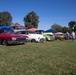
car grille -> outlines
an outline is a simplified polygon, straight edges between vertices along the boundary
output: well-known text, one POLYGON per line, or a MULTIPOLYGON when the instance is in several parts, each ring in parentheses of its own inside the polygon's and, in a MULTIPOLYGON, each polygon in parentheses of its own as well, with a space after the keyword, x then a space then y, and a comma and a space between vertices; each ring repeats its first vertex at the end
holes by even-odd
POLYGON ((26 38, 17 38, 16 41, 22 41, 26 40, 26 38))

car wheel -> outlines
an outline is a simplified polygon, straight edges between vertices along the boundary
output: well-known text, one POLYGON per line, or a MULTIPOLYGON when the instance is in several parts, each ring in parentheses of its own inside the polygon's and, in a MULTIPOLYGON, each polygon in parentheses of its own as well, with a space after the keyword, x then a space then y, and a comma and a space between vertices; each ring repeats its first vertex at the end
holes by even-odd
POLYGON ((64 38, 61 38, 61 40, 64 40, 64 38))
POLYGON ((7 46, 8 45, 8 41, 7 40, 3 40, 2 42, 2 46, 3 45, 7 46))
POLYGON ((45 42, 45 40, 44 39, 40 39, 40 42, 45 42))
POLYGON ((34 39, 32 39, 31 42, 36 42, 36 40, 34 39))
POLYGON ((46 38, 46 41, 48 41, 48 38, 46 38))
POLYGON ((53 41, 54 40, 53 36, 50 36, 50 40, 53 41))

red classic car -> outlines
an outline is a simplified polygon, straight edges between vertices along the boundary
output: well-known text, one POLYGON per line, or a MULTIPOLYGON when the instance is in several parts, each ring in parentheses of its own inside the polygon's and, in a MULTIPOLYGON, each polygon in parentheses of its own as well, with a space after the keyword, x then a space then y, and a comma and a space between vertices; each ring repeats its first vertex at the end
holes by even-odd
POLYGON ((0 29, 0 44, 4 45, 15 44, 24 44, 27 40, 28 36, 22 36, 18 34, 14 34, 12 30, 4 29, 0 29))

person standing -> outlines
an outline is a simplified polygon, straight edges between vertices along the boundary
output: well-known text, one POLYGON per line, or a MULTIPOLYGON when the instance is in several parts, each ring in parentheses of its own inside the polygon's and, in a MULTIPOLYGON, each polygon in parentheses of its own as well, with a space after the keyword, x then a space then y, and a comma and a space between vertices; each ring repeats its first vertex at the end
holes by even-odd
POLYGON ((76 39, 75 38, 75 33, 76 32, 72 31, 72 40, 76 39))
POLYGON ((70 33, 66 32, 67 36, 67 40, 69 40, 69 34, 70 33))

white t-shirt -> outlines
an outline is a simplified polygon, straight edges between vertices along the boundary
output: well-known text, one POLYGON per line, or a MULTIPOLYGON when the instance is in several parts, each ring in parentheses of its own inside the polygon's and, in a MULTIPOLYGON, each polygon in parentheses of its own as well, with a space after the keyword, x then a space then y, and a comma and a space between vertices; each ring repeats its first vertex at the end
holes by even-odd
POLYGON ((72 32, 72 35, 75 39, 75 34, 76 33, 72 32))

